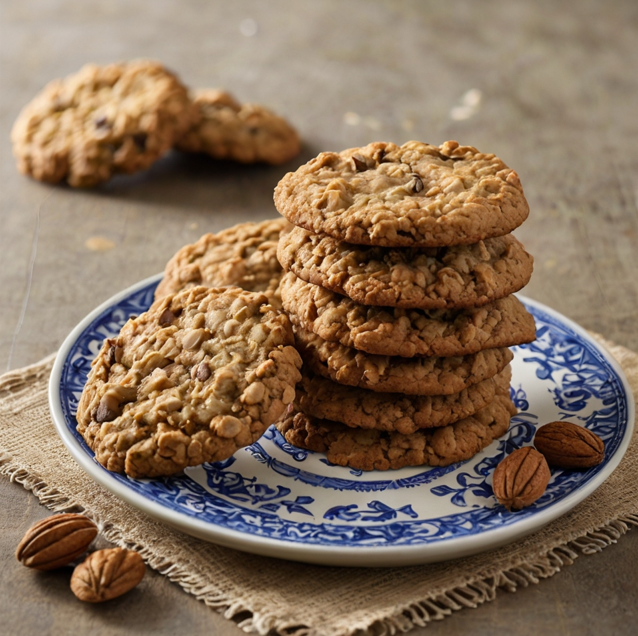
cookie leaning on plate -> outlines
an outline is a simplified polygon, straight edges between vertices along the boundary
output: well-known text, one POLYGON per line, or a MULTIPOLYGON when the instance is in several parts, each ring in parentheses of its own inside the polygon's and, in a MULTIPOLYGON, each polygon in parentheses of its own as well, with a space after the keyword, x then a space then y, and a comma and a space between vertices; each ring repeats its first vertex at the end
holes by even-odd
POLYGON ((301 359, 294 348, 291 328, 286 316, 272 309, 265 295, 246 292, 236 287, 225 289, 195 287, 156 301, 147 312, 127 322, 118 336, 105 342, 92 366, 77 411, 78 430, 103 466, 112 471, 123 472, 134 478, 163 476, 178 473, 186 467, 224 459, 258 439, 267 427, 279 419, 294 398, 294 387, 300 376, 301 359))
POLYGON ((427 310, 366 306, 319 286, 303 281, 290 272, 283 276, 280 287, 283 305, 293 322, 329 341, 372 354, 405 356, 446 356, 469 355, 484 349, 510 346, 532 342, 535 337, 534 319, 517 298, 510 296, 479 307, 456 310, 427 310))
POLYGON ((529 209, 517 174, 494 155, 482 153, 470 146, 460 146, 456 141, 447 141, 439 147, 416 141, 411 141, 401 146, 382 141, 338 153, 325 151, 295 171, 284 176, 275 189, 274 199, 278 211, 296 225, 316 233, 325 233, 337 239, 357 244, 397 247, 435 247, 474 243, 487 238, 508 234, 527 218, 529 209))
POLYGON ((158 63, 144 60, 101 66, 88 64, 75 74, 51 82, 22 110, 13 127, 11 137, 19 171, 39 180, 54 183, 65 180, 73 187, 88 187, 107 180, 115 173, 131 173, 148 167, 171 148, 173 144, 197 119, 198 112, 189 99, 187 90, 175 76, 158 63))
POLYGON ((483 240, 474 244, 435 248, 394 248, 354 245, 296 227, 282 234, 277 253, 279 261, 285 270, 294 272, 299 278, 345 295, 362 304, 370 305, 428 309, 477 307, 516 292, 528 283, 533 269, 533 259, 512 234, 483 240))
POLYGON ((395 356, 381 356, 364 353, 337 343, 326 341, 315 334, 297 326, 293 326, 296 346, 305 363, 312 372, 344 385, 355 386, 378 392, 392 392, 413 395, 448 395, 459 392, 499 373, 514 357, 508 348, 489 349, 465 356, 443 357, 421 357, 407 358, 395 356))
POLYGON ((190 152, 204 152, 218 159, 228 159, 244 163, 260 162, 275 165, 288 161, 300 152, 300 141, 296 131, 281 117, 262 106, 255 104, 240 104, 229 94, 220 90, 200 90, 195 92, 194 103, 199 113, 199 119, 177 142, 177 149, 190 152))
POLYGON ((242 223, 215 234, 205 234, 196 243, 184 246, 170 259, 165 268, 164 277, 156 289, 155 299, 194 286, 218 287, 230 285, 236 285, 246 290, 265 293, 275 308, 281 308, 279 289, 282 270, 276 256, 277 244, 280 234, 289 224, 285 219, 280 218, 256 223, 252 222, 242 223))
POLYGON ((471 458, 495 439, 505 433, 516 410, 506 389, 501 389, 491 403, 472 415, 444 427, 417 431, 407 434, 391 431, 354 429, 339 423, 318 419, 300 412, 289 415, 276 426, 288 443, 298 447, 327 454, 327 458, 331 463, 366 471, 396 469, 408 466, 444 466, 471 458))

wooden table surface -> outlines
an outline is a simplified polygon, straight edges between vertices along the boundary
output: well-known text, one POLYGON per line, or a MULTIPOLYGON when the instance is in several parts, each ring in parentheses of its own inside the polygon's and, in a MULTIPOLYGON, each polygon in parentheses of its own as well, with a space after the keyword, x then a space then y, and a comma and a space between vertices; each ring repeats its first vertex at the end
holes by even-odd
MULTIPOLYGON (((98 304, 134 282, 162 270, 167 259, 184 244, 237 222, 273 217, 272 191, 281 175, 323 150, 337 150, 378 140, 442 142, 450 138, 496 154, 518 171, 532 210, 529 219, 516 233, 535 258, 535 273, 524 293, 617 342, 638 351, 638 4, 634 0, 541 2, 481 1, 345 1, 301 2, 286 0, 223 2, 219 0, 25 0, 2 3, 0 121, 1 192, 0 273, 0 370, 31 364, 56 349, 73 326, 98 304), (157 58, 177 72, 190 86, 226 87, 241 100, 263 103, 290 119, 304 138, 303 156, 282 167, 246 167, 173 153, 144 174, 117 178, 97 189, 82 191, 44 185, 17 174, 8 135, 18 111, 48 81, 76 70, 86 62, 102 63, 138 57, 157 58)), ((96 607, 78 603, 68 590, 68 572, 36 575, 18 565, 12 554, 26 527, 49 513, 30 493, 2 478, 0 526, 0 632, 8 634, 241 634, 239 628, 153 572, 139 589, 117 601, 96 607)), ((598 554, 581 558, 554 577, 513 594, 499 591, 495 601, 428 626, 427 634, 635 634, 638 623, 638 530, 598 554)))

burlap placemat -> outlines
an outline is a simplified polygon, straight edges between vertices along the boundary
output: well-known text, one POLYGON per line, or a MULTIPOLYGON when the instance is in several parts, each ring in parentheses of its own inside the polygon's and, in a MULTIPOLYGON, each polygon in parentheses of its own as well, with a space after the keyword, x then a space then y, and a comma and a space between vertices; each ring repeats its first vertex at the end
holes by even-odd
MULTIPOLYGON (((509 546, 466 559, 440 564, 391 569, 367 569, 320 567, 245 554, 190 538, 153 520, 110 494, 92 481, 74 461, 56 434, 48 409, 47 383, 54 358, 50 357, 33 366, 5 374, 0 380, 0 471, 33 491, 43 504, 54 511, 80 507, 101 526, 104 536, 118 545, 138 550, 149 565, 228 618, 244 613, 251 615, 238 624, 248 632, 329 636, 346 635, 372 627, 375 634, 395 633, 439 619, 457 610, 493 599, 497 588, 514 589, 553 575, 581 554, 592 554, 613 543, 633 525, 638 525, 638 434, 634 434, 629 450, 613 475, 591 496, 572 511, 535 534, 509 546)), ((623 367, 634 392, 638 395, 638 354, 600 339, 623 367)))

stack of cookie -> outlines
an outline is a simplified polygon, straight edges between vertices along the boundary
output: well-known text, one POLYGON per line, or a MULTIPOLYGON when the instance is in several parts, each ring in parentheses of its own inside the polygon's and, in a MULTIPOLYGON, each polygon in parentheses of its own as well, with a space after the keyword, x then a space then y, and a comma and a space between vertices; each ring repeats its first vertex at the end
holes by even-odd
POLYGON ((364 470, 397 468, 413 465, 445 465, 471 457, 507 430, 511 415, 516 412, 509 396, 511 352, 507 347, 532 341, 536 335, 532 317, 512 294, 526 285, 532 273, 533 259, 510 233, 526 219, 529 210, 517 174, 496 157, 450 141, 438 147, 414 141, 400 147, 390 143, 376 143, 338 153, 326 152, 282 179, 275 190, 275 203, 280 213, 296 226, 281 236, 277 256, 285 271, 280 288, 283 305, 291 319, 304 365, 293 411, 277 426, 290 444, 325 453, 332 463, 364 470))

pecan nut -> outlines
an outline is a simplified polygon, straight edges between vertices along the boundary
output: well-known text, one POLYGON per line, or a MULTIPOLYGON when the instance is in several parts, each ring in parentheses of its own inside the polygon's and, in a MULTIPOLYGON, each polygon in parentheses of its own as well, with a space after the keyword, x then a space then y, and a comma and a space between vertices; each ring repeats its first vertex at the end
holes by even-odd
POLYGON ((535 433, 534 444, 537 450, 544 455, 549 465, 553 467, 568 469, 580 469, 589 468, 603 462, 605 449, 603 440, 594 433, 583 427, 567 421, 556 421, 543 426, 535 433))
POLYGON ((497 500, 509 510, 517 510, 530 505, 543 495, 551 476, 549 466, 543 455, 531 447, 525 447, 516 450, 500 462, 493 473, 493 490, 497 500))
POLYGON ((85 552, 98 533, 97 526, 85 516, 78 514, 66 513, 46 518, 33 525, 27 532, 18 546, 16 552, 16 558, 26 566, 40 570, 50 570, 69 563, 85 552))
POLYGON ((75 568, 70 583, 71 589, 77 598, 83 601, 94 603, 105 601, 115 598, 127 592, 136 586, 143 579, 145 572, 145 565, 140 555, 136 552, 119 548, 97 550, 88 556, 86 560, 75 568))

